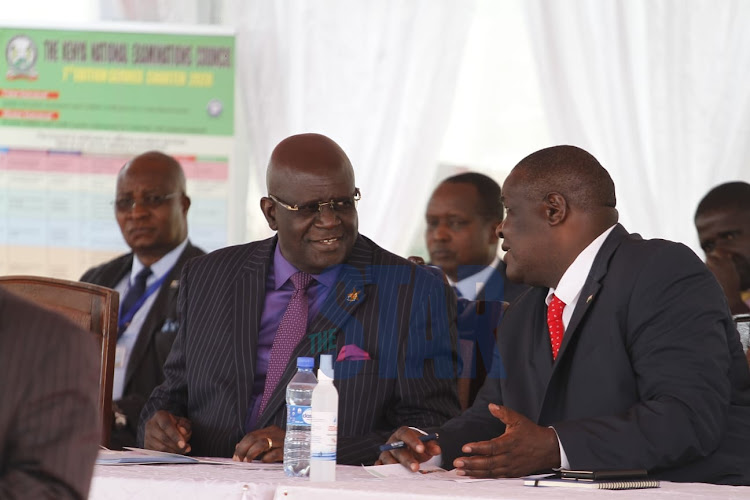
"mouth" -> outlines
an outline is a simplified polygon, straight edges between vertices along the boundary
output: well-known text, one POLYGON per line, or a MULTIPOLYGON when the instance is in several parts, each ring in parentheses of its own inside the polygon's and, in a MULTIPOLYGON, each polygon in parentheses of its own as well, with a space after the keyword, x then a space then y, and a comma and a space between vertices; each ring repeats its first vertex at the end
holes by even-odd
POLYGON ((320 239, 311 239, 310 243, 322 250, 334 250, 338 248, 343 239, 343 236, 335 236, 337 237, 332 237, 320 239))
POLYGON ((430 252, 430 256, 431 260, 435 261, 440 260, 448 260, 456 258, 454 253, 448 250, 435 250, 430 252))
POLYGON ((147 235, 152 233, 154 229, 145 227, 138 227, 140 228, 136 228, 132 229, 128 232, 131 237, 137 237, 147 235))

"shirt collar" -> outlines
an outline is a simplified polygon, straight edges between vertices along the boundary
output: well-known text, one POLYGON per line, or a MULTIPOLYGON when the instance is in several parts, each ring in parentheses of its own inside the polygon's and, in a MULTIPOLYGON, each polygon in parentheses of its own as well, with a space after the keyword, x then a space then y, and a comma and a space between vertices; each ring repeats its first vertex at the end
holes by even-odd
MULTIPOLYGON (((147 285, 159 279, 173 268, 182 253, 187 245, 189 241, 187 237, 183 242, 166 254, 156 262, 150 266, 152 272, 147 281, 147 285)), ((130 283, 133 283, 137 274, 145 267, 136 256, 131 267, 130 283)))
MULTIPOLYGON (((273 269, 274 275, 274 289, 277 290, 281 288, 293 274, 299 271, 296 267, 287 260, 282 254, 280 250, 280 245, 277 243, 274 253, 273 269)), ((343 264, 340 264, 326 269, 321 273, 312 275, 315 280, 320 283, 329 288, 333 287, 343 264)))
POLYGON ((482 288, 487 283, 492 274, 497 268, 501 259, 496 255, 491 264, 485 267, 478 272, 462 279, 457 282, 453 282, 449 277, 448 279, 450 284, 456 287, 460 292, 463 297, 470 300, 474 300, 479 291, 477 284, 481 284, 482 288))
POLYGON ((559 282, 557 288, 550 288, 546 298, 546 304, 549 305, 553 293, 567 305, 575 304, 588 276, 596 256, 604 242, 615 226, 614 224, 595 239, 582 251, 579 254, 570 266, 566 270, 559 282))

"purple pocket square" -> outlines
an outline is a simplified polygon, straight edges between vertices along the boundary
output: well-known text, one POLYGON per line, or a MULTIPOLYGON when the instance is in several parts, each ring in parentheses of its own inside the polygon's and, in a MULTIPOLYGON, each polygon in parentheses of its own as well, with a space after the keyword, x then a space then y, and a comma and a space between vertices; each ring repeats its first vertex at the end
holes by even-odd
POLYGON ((344 346, 343 346, 338 355, 336 361, 356 361, 369 360, 371 359, 369 353, 368 353, 356 345, 354 344, 349 344, 344 346))

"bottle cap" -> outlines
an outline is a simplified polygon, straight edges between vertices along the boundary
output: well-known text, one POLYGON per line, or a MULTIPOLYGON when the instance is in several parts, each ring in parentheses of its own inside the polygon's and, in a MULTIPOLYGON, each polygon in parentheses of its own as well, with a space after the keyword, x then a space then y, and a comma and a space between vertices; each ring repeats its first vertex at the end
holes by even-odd
POLYGON ((314 358, 310 357, 298 357, 297 360, 297 367, 299 368, 312 369, 314 366, 314 358))
POLYGON ((332 355, 328 354, 320 354, 320 364, 318 372, 319 372, 319 378, 321 378, 322 373, 327 379, 334 380, 334 372, 332 364, 332 355))

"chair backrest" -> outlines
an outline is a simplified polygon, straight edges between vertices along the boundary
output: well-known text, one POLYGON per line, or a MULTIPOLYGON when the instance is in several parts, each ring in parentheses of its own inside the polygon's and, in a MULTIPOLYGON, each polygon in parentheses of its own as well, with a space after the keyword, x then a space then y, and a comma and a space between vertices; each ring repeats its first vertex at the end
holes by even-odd
POLYGON ((112 423, 112 394, 119 300, 119 292, 106 287, 85 283, 45 277, 31 276, 0 276, 0 286, 39 305, 55 311, 68 318, 84 329, 90 331, 96 336, 101 353, 99 398, 102 421, 102 445, 108 446, 112 423))

